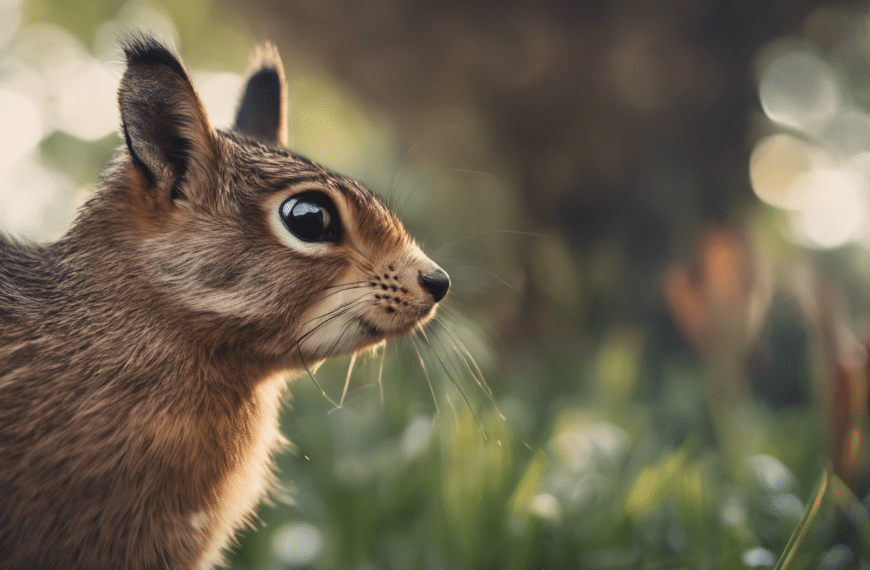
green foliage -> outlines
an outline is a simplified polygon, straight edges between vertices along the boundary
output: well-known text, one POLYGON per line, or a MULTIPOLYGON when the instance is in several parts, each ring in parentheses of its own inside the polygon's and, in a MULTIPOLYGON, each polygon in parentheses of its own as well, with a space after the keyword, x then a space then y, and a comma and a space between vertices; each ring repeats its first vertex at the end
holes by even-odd
MULTIPOLYGON (((262 552, 262 534, 271 534, 286 520, 306 520, 322 530, 325 542, 322 556, 308 567, 322 569, 495 568, 742 568, 772 565, 785 550, 795 528, 803 528, 802 546, 784 568, 801 568, 818 561, 837 526, 836 510, 810 488, 823 469, 818 429, 804 409, 774 411, 758 404, 736 412, 754 434, 726 464, 712 432, 671 435, 658 430, 654 419, 670 406, 666 401, 640 402, 622 390, 619 402, 611 392, 581 403, 566 401, 546 412, 520 396, 504 395, 492 403, 467 375, 454 382, 424 354, 438 402, 434 402, 415 354, 386 352, 383 405, 373 384, 357 388, 354 400, 341 409, 334 409, 304 376, 293 385, 293 408, 286 416, 286 430, 296 449, 281 459, 281 474, 294 483, 294 503, 265 510, 266 529, 245 539, 246 548, 234 556, 234 568, 283 567, 273 553, 262 552), (547 420, 530 429, 527 417, 542 413, 547 420), (812 516, 802 515, 804 502, 814 508, 812 516)), ((328 392, 340 393, 345 373, 340 362, 318 373, 328 392)), ((613 358, 612 335, 598 349, 599 359, 613 358)), ((373 378, 364 365, 353 378, 373 378)), ((642 351, 641 343, 630 341, 631 351, 642 351)), ((698 370, 682 382, 698 382, 698 370)))

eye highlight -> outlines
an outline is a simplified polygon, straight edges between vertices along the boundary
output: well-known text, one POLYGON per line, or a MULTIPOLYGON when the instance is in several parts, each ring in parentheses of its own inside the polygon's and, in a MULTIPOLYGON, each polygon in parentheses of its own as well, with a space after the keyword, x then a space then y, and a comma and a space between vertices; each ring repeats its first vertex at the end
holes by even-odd
POLYGON ((334 204, 325 194, 315 191, 298 194, 289 198, 281 204, 279 212, 285 227, 295 236, 304 242, 336 242, 340 239, 341 233, 340 221, 334 204))

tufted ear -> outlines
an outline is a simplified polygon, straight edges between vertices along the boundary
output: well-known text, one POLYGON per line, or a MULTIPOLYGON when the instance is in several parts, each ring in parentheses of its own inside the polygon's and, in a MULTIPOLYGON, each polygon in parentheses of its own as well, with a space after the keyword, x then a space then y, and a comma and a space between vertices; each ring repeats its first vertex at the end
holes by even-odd
POLYGON ((170 50, 154 39, 143 35, 137 35, 123 43, 128 66, 121 81, 119 100, 124 136, 132 159, 150 187, 166 191, 174 199, 182 198, 197 202, 207 201, 210 182, 218 165, 215 138, 200 100, 182 63, 170 50))
POLYGON ((287 146, 287 109, 288 105, 287 86, 281 59, 277 49, 273 44, 267 42, 252 51, 247 82, 239 106, 234 127, 237 131, 268 143, 283 146, 287 146))

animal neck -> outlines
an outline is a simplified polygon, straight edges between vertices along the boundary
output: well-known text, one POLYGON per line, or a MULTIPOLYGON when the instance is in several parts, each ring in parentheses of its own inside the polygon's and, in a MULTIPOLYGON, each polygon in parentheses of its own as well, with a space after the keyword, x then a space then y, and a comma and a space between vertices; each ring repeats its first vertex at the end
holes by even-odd
POLYGON ((245 334, 233 334, 233 325, 184 310, 153 289, 129 263, 122 263, 117 256, 117 242, 96 246, 98 240, 84 232, 72 233, 66 238, 45 248, 33 249, 15 259, 4 270, 28 277, 14 280, 21 284, 16 293, 26 314, 19 315, 16 325, 25 328, 45 363, 63 372, 48 378, 78 385, 80 389, 104 390, 137 398, 163 399, 165 404, 179 404, 185 401, 208 408, 230 410, 250 397, 257 384, 278 372, 278 364, 255 356, 244 340, 245 334), (81 247, 81 240, 89 240, 88 247, 81 247), (26 300, 39 299, 31 305, 26 300))

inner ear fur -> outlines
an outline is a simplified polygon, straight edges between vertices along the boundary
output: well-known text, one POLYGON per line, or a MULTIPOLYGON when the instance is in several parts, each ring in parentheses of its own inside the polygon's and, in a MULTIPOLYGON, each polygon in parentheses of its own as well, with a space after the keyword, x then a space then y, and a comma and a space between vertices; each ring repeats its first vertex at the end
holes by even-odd
POLYGON ((140 35, 129 38, 123 45, 128 64, 119 89, 119 103, 124 134, 129 153, 150 187, 159 187, 175 198, 182 197, 195 201, 204 201, 217 165, 217 155, 215 138, 202 104, 182 63, 168 48, 151 37, 140 35))
POLYGON ((237 131, 267 143, 287 147, 287 118, 288 100, 286 79, 281 58, 277 49, 273 44, 267 42, 254 49, 250 58, 248 77, 239 105, 234 127, 237 131))

